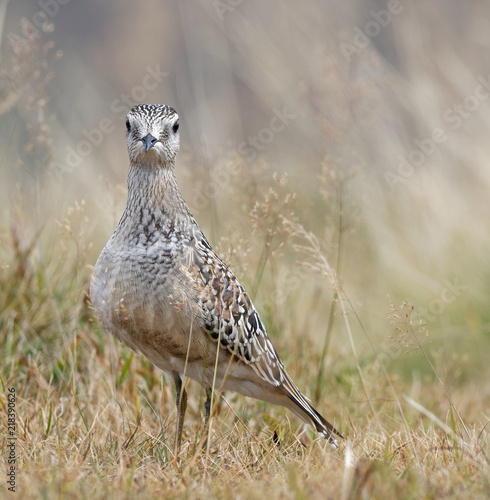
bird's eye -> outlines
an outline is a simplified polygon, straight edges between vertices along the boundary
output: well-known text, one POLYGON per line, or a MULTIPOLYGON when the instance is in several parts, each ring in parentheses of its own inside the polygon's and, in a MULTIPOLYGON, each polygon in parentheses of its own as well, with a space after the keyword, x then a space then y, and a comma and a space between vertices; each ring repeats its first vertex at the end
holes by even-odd
POLYGON ((179 120, 177 120, 174 124, 172 128, 174 133, 176 133, 178 131, 179 127, 179 120))
POLYGON ((128 117, 126 120, 126 126, 128 133, 130 130, 130 122, 128 117))

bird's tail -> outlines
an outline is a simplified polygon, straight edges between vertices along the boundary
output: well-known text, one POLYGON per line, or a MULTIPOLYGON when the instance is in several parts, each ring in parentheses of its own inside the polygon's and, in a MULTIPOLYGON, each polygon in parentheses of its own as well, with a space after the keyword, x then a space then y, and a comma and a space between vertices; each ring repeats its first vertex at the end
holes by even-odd
POLYGON ((291 402, 287 407, 305 422, 310 425, 320 434, 336 447, 339 446, 336 437, 344 438, 343 437, 340 432, 331 424, 314 408, 309 399, 304 396, 294 384, 288 375, 287 379, 282 387, 291 402))

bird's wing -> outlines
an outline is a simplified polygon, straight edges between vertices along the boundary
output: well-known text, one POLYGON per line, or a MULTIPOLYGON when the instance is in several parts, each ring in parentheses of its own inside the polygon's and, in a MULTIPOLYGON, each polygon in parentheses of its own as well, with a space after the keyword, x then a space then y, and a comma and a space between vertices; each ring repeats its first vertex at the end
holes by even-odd
POLYGON ((200 230, 195 236, 194 256, 192 265, 195 284, 199 292, 203 322, 211 338, 238 359, 252 368, 260 378, 283 391, 293 404, 287 406, 333 443, 337 443, 334 435, 342 436, 311 404, 309 400, 300 392, 286 371, 251 300, 231 270, 216 254, 200 230))
POLYGON ((289 382, 285 369, 250 298, 231 270, 216 254, 204 236, 201 232, 195 244, 194 259, 195 279, 197 279, 201 297, 203 314, 202 318, 211 338, 231 353, 244 363, 251 366, 260 377, 274 386, 282 385, 289 382))

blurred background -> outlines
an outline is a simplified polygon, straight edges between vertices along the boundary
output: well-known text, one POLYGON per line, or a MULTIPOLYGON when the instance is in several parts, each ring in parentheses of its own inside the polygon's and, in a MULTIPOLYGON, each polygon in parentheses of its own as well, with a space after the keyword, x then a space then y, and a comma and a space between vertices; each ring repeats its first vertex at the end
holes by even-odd
POLYGON ((415 358, 398 356, 411 347, 390 324, 390 298, 396 305, 405 300, 414 306, 413 317, 431 343, 428 349, 434 356, 457 359, 467 375, 478 375, 489 362, 490 136, 490 8, 485 0, 308 1, 158 1, 73 0, 5 1, 0 2, 1 55, 0 90, 0 157, 1 262, 4 281, 14 272, 28 273, 26 262, 14 261, 14 253, 48 266, 75 259, 77 287, 86 291, 91 268, 124 210, 128 164, 124 126, 126 111, 137 102, 164 103, 173 106, 180 115, 181 149, 175 170, 183 194, 211 243, 225 255, 286 350, 301 350, 306 339, 325 352, 327 365, 332 356, 350 357, 351 349, 327 268, 333 269, 350 301, 347 313, 361 360, 385 354, 385 363, 408 375, 418 366, 415 358), (283 220, 295 221, 319 243, 315 256, 296 246, 305 242, 283 220), (319 252, 325 259, 323 267, 315 264, 319 252))

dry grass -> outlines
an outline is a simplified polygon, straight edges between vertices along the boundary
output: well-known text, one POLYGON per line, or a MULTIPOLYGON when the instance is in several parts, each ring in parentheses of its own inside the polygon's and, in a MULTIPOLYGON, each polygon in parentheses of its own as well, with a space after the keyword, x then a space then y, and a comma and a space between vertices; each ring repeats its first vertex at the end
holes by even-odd
MULTIPOLYGON (((425 138, 451 101, 462 101, 475 86, 472 79, 454 98, 453 91, 462 87, 463 72, 430 72, 437 61, 447 61, 413 44, 411 31, 431 17, 408 14, 392 22, 396 45, 427 69, 424 87, 406 85, 368 48, 350 66, 338 54, 324 59, 308 46, 292 45, 314 69, 311 79, 298 85, 288 80, 290 55, 277 53, 264 30, 251 50, 251 61, 264 52, 278 71, 273 80, 280 98, 299 92, 297 107, 318 120, 301 132, 306 120, 300 119, 276 139, 284 147, 291 131, 295 150, 305 141, 304 161, 272 169, 260 155, 250 164, 237 157, 234 147, 213 159, 211 170, 187 144, 180 157, 179 174, 185 194, 191 193, 185 174, 201 192, 218 173, 233 172, 220 197, 211 197, 198 218, 218 252, 225 257, 253 297, 275 345, 294 380, 346 437, 336 451, 283 409, 228 393, 215 405, 209 449, 201 450, 204 392, 191 382, 182 453, 176 457, 173 446, 176 424, 173 385, 142 357, 110 338, 94 320, 87 298, 91 267, 121 212, 125 192, 98 167, 113 153, 108 140, 60 183, 49 177, 65 125, 51 114, 49 88, 60 53, 48 39, 54 26, 47 22, 38 33, 27 32, 28 25, 12 30, 26 34, 24 44, 3 51, 0 78, 0 115, 10 118, 0 125, 2 198, 0 232, 0 460, 8 467, 8 390, 15 387, 16 493, 9 493, 5 474, 0 481, 2 498, 124 499, 267 498, 490 498, 489 447, 490 370, 488 360, 488 235, 480 229, 487 226, 488 210, 481 210, 488 188, 485 148, 490 127, 476 112, 469 119, 481 124, 476 132, 463 126, 445 144, 464 166, 465 191, 458 175, 462 165, 448 163, 449 173, 438 169, 437 154, 392 192, 382 174, 396 169, 393 158, 413 148, 413 137, 425 138), (406 114, 419 128, 415 135, 399 125, 406 114), (429 108, 424 99, 431 90, 441 98, 429 108), (71 200, 68 211, 58 201, 65 190, 71 200), (472 139, 470 147, 458 147, 458 136, 472 139), (468 157, 467 151, 478 151, 476 159, 468 157), (273 170, 289 171, 289 178, 273 170)), ((258 97, 271 83, 245 70, 241 75, 258 97)), ((245 1, 228 21, 237 25, 257 13, 245 1)), ((310 31, 319 18, 313 9, 296 28, 310 31)), ((418 82, 420 73, 407 62, 407 82, 418 82)), ((227 29, 231 49, 239 42, 240 30, 227 29)), ((267 122, 276 103, 261 110, 267 122)), ((91 127, 82 120, 80 130, 91 127)))
MULTIPOLYGON (((387 307, 386 331, 401 350, 417 351, 409 356, 413 366, 429 363, 424 375, 408 378, 389 372, 385 358, 357 353, 355 348, 343 355, 331 346, 321 380, 316 379, 322 356, 314 339, 294 339, 294 308, 266 309, 273 336, 299 386, 311 390, 319 383, 319 408, 339 425, 346 438, 337 451, 302 429, 298 421, 283 410, 227 393, 216 408, 210 449, 202 451, 198 445, 203 436, 201 412, 204 395, 195 384, 190 385, 191 394, 183 448, 177 459, 174 455, 175 410, 171 384, 142 357, 109 338, 93 319, 86 297, 91 253, 87 225, 90 219, 83 204, 77 204, 58 225, 59 234, 48 253, 59 258, 45 260, 34 250, 39 249, 41 236, 28 236, 20 220, 10 228, 9 247, 4 246, 1 301, 5 305, 0 317, 2 353, 1 365, 2 407, 7 410, 6 389, 16 388, 17 442, 17 484, 23 498, 261 498, 421 498, 486 498, 490 491, 486 408, 490 408, 490 384, 471 379, 448 388, 438 375, 455 370, 450 361, 423 359, 429 344, 422 344, 418 335, 426 333, 410 304, 387 307), (277 432, 281 446, 275 446, 272 436, 277 432)), ((344 315, 336 316, 336 329, 343 322, 355 326, 357 312, 338 281, 314 235, 288 220, 283 231, 257 233, 257 249, 267 242, 273 267, 286 266, 286 249, 295 243, 305 266, 326 277, 323 285, 333 289, 344 315)), ((263 231, 263 221, 287 212, 291 196, 283 179, 274 179, 248 217, 263 231)), ((264 255, 251 250, 256 257, 256 272, 249 266, 250 275, 274 282, 274 273, 264 273, 264 255)), ((6 421, 1 419, 2 436, 6 436, 6 421)))

